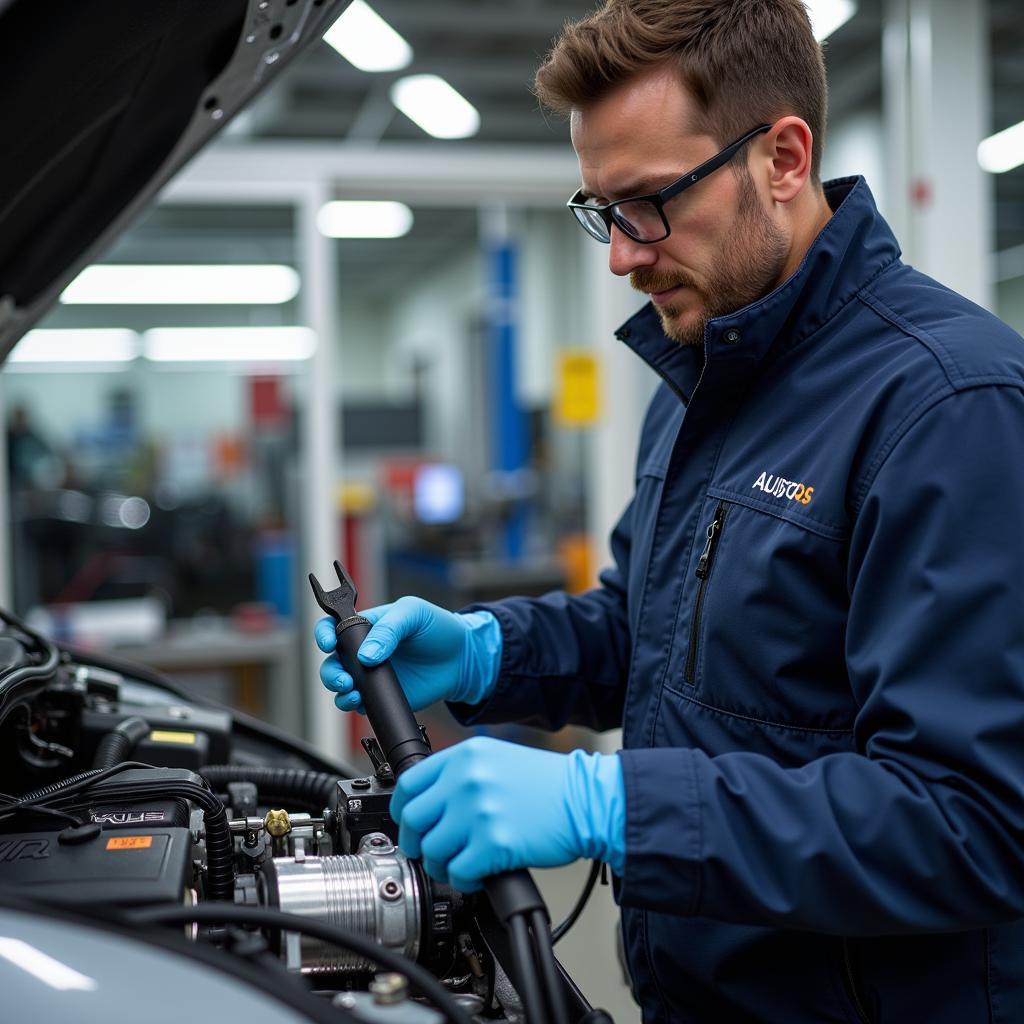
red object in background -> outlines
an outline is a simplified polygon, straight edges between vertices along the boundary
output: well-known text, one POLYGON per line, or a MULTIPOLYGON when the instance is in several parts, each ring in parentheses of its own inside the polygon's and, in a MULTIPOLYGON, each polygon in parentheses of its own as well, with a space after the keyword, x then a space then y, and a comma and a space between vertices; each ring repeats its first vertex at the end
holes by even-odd
POLYGON ((361 539, 361 515, 345 514, 342 518, 344 526, 343 533, 344 544, 339 546, 343 548, 343 563, 354 582, 359 590, 359 582, 363 577, 363 562, 360 552, 362 544, 361 539))
POLYGON ((277 427, 287 420, 287 405, 282 390, 282 380, 278 377, 252 377, 248 379, 249 393, 250 423, 257 426, 277 427))
POLYGON ((393 494, 404 494, 411 497, 414 490, 416 475, 419 470, 427 460, 421 457, 414 458, 392 458, 380 460, 379 475, 384 490, 393 494))
POLYGON ((933 188, 930 180, 919 178, 913 181, 911 187, 911 196, 913 204, 920 209, 925 209, 931 205, 933 198, 933 188))
POLYGON ((272 606, 264 602, 253 601, 237 605, 231 612, 231 625, 240 632, 249 633, 262 633, 272 628, 276 623, 276 616, 272 606))

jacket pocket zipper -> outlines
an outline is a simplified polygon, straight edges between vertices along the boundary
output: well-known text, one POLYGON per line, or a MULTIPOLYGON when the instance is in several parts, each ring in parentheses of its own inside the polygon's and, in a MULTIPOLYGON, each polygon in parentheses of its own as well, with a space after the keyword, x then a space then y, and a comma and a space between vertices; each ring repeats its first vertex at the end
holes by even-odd
POLYGON ((685 669, 685 681, 689 684, 693 685, 698 649, 698 641, 702 611, 715 553, 722 531, 726 514, 726 502, 719 502, 713 520, 707 529, 706 542, 698 562, 695 574, 700 582, 691 624, 689 647, 685 669))
POLYGON ((846 983, 854 1009, 861 1024, 871 1024, 870 1018, 864 1006, 855 978, 850 955, 848 940, 844 937, 841 941, 846 983))

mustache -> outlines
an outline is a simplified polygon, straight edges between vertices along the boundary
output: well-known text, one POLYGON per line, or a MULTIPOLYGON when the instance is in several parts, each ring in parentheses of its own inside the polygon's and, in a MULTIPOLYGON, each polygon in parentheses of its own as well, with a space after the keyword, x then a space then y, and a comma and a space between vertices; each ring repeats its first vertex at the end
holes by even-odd
POLYGON ((684 286, 693 287, 693 283, 689 276, 669 273, 651 268, 642 268, 631 272, 630 277, 630 284, 633 289, 646 294, 667 291, 675 287, 684 286))

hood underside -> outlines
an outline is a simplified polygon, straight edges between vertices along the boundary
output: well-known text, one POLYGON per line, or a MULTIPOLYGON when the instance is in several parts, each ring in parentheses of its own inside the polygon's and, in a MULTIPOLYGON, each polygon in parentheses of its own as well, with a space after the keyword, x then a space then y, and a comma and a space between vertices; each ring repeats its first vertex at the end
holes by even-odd
POLYGON ((349 0, 75 0, 69 3, 46 3, 41 0, 0 0, 0 104, 4 138, 0 152, 0 360, 57 300, 65 285, 109 246, 169 178, 308 45, 315 44, 349 0))

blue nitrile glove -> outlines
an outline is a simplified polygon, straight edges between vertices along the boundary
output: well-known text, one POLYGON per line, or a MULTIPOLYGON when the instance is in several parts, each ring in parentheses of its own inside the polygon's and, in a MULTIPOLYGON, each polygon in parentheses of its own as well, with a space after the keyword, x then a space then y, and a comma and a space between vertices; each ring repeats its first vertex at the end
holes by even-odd
POLYGON ((399 776, 390 806, 391 817, 400 824, 399 845, 409 857, 422 857, 424 868, 433 877, 466 893, 480 888, 480 879, 505 871, 527 867, 555 867, 583 857, 604 860, 620 875, 625 864, 625 789, 618 755, 589 754, 578 750, 568 754, 555 753, 484 737, 474 737, 427 757, 399 776))
MULTIPOLYGON (((501 660, 502 640, 500 625, 491 612, 452 613, 416 597, 404 597, 395 602, 360 612, 373 625, 356 654, 363 665, 373 666, 389 658, 412 708, 416 711, 442 700, 478 704, 488 697, 496 684, 501 660)), ((316 643, 322 651, 331 655, 320 665, 320 676, 325 687, 336 693, 335 704, 341 710, 363 712, 361 695, 354 689, 352 676, 343 668, 336 653, 335 621, 328 617, 318 620, 315 629, 316 643)))

